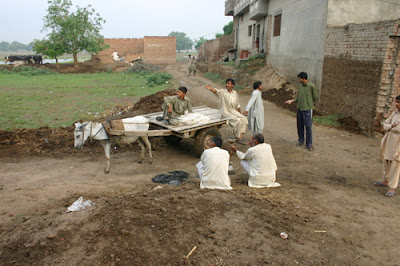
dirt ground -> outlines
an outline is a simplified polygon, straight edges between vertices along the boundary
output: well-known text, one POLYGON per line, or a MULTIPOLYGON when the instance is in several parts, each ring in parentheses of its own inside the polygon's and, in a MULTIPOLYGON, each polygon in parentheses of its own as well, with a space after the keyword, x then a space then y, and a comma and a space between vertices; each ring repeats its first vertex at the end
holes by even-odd
MULTIPOLYGON (((330 128, 314 126, 314 152, 309 152, 303 147, 296 147, 296 133, 295 118, 287 110, 265 101, 265 140, 271 144, 278 165, 277 180, 283 186, 279 188, 257 189, 247 187, 247 178, 236 157, 231 158, 237 174, 231 176, 233 191, 200 190, 195 165, 199 159, 194 156, 193 139, 186 139, 176 146, 166 145, 162 138, 152 138, 155 160, 153 164, 137 164, 138 154, 137 143, 130 147, 115 146, 111 161, 111 174, 104 175, 105 159, 100 145, 94 142, 79 150, 73 150, 73 128, 41 129, 36 131, 0 132, 0 260, 2 265, 179 265, 185 264, 204 265, 320 265, 400 265, 397 249, 400 240, 399 219, 400 197, 388 198, 383 196, 385 189, 371 185, 381 179, 381 161, 378 156, 380 136, 368 137, 330 128), (191 176, 183 185, 177 186, 152 183, 151 177, 174 170, 186 171, 191 176), (81 196, 94 202, 94 206, 78 212, 66 213, 66 208, 81 196), (288 239, 279 238, 280 232, 287 232, 288 239)), ((207 105, 217 109, 217 98, 203 87, 210 82, 201 76, 186 77, 186 64, 175 64, 166 68, 174 77, 176 87, 183 85, 189 89, 188 95, 195 105, 207 105)), ((151 112, 159 106, 163 94, 143 98, 132 110, 126 110, 128 115, 151 112)), ((240 94, 242 106, 246 105, 252 91, 244 91, 240 94)), ((232 136, 225 126, 221 131, 224 138, 232 136)), ((229 144, 225 141, 223 147, 229 149, 229 144)), ((248 131, 245 138, 249 139, 251 135, 248 131)), ((248 148, 240 145, 242 152, 248 148)))

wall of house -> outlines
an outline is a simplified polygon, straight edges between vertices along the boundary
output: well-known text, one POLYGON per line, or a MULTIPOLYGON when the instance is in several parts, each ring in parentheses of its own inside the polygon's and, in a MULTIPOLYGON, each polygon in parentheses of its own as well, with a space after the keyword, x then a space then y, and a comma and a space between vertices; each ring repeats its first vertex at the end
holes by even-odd
POLYGON ((171 37, 146 36, 143 38, 114 38, 104 39, 105 43, 111 47, 100 52, 91 58, 99 61, 104 64, 111 63, 115 63, 111 56, 112 52, 118 52, 120 57, 125 57, 125 63, 136 59, 140 57, 144 58, 145 62, 155 64, 163 64, 176 62, 176 37, 171 37))
POLYGON ((326 26, 327 4, 327 0, 269 0, 269 16, 271 15, 271 22, 274 23, 274 16, 278 14, 282 14, 280 36, 273 36, 273 30, 274 26, 269 24, 267 28, 271 30, 268 33, 268 37, 266 50, 268 51, 267 62, 273 66, 277 72, 291 82, 297 85, 297 74, 302 71, 308 72, 310 81, 314 83, 317 87, 321 87, 324 40, 326 26))
POLYGON ((149 36, 144 36, 144 59, 146 63, 157 64, 167 64, 176 62, 176 37, 171 37, 149 36))
POLYGON ((343 26, 347 24, 353 23, 357 24, 362 23, 369 23, 388 20, 397 20, 400 16, 400 0, 350 0, 329 0, 328 7, 327 26, 343 26))
POLYGON ((199 49, 199 53, 197 59, 198 62, 214 62, 221 61, 221 59, 225 59, 228 55, 227 51, 233 48, 233 34, 229 35, 223 36, 222 37, 204 42, 200 48, 199 49))
POLYGON ((325 51, 323 67, 323 73, 321 93, 321 99, 318 110, 327 113, 338 113, 344 116, 351 116, 357 121, 366 134, 372 134, 375 128, 380 128, 380 124, 387 115, 392 103, 392 95, 400 91, 399 84, 395 83, 396 73, 396 62, 399 62, 398 55, 399 46, 394 37, 391 44, 389 35, 399 36, 399 21, 385 21, 376 23, 358 24, 352 24, 341 27, 328 27, 326 31, 325 51))
MULTIPOLYGON (((238 36, 238 48, 237 46, 238 51, 237 58, 241 58, 240 57, 241 52, 243 56, 243 52, 240 51, 249 51, 249 53, 251 53, 253 48, 253 32, 251 36, 248 36, 248 28, 256 22, 252 20, 250 20, 249 16, 249 12, 244 13, 241 19, 240 15, 238 19, 239 20, 238 27, 236 29, 238 36)), ((247 58, 247 55, 243 57, 247 58)))
POLYGON ((136 59, 140 56, 143 57, 144 51, 144 39, 140 38, 108 38, 104 39, 105 43, 111 47, 98 53, 94 58, 98 59, 102 63, 113 63, 114 61, 110 55, 114 52, 118 52, 120 57, 125 57, 125 62, 130 61, 136 59))

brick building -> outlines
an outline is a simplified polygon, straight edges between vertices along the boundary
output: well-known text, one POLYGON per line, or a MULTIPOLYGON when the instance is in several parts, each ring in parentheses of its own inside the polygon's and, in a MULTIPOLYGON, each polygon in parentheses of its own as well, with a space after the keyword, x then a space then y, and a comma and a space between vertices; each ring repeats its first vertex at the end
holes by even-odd
POLYGON ((99 60, 102 63, 113 63, 114 61, 110 55, 114 52, 118 52, 120 57, 125 57, 125 63, 139 58, 140 56, 146 62, 152 64, 167 64, 176 62, 176 37, 147 36, 143 38, 107 38, 103 40, 111 47, 100 52, 92 58, 99 60))
POLYGON ((373 0, 229 0, 225 2, 225 15, 234 16, 234 47, 239 55, 261 52, 265 52, 267 61, 282 76, 294 84, 297 84, 297 74, 302 71, 308 72, 311 82, 315 83, 321 92, 318 111, 327 114, 336 113, 354 118, 365 133, 370 134, 375 130, 381 130, 381 124, 393 108, 394 97, 400 93, 400 0, 387 1, 373 0))
POLYGON ((224 60, 229 57, 228 51, 232 49, 233 47, 233 35, 226 35, 213 40, 209 40, 205 42, 201 45, 199 49, 198 60, 200 62, 215 62, 219 61, 224 60))

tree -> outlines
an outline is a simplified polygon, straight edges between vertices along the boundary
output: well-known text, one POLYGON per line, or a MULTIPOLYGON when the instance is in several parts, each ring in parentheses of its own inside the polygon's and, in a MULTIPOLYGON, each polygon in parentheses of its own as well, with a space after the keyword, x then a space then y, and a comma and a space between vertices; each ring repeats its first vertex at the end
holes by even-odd
POLYGON ((33 45, 33 50, 37 53, 45 55, 51 58, 56 60, 57 69, 58 67, 59 69, 58 58, 59 57, 66 53, 65 52, 67 45, 64 41, 64 37, 60 35, 55 33, 52 33, 48 35, 48 39, 38 40, 35 39, 32 43, 33 45))
POLYGON ((223 27, 224 35, 230 35, 233 31, 233 21, 230 22, 226 25, 223 27))
POLYGON ((200 39, 196 41, 195 45, 195 49, 198 50, 202 44, 206 41, 208 40, 203 37, 200 38, 200 39))
POLYGON ((214 36, 217 38, 224 36, 224 34, 220 33, 218 33, 214 36))
POLYGON ((51 32, 48 40, 51 40, 51 36, 57 36, 56 39, 60 41, 57 44, 64 46, 62 50, 66 53, 72 54, 74 59, 74 66, 78 67, 77 53, 84 51, 92 53, 96 53, 108 47, 104 42, 103 36, 99 33, 102 27, 105 22, 94 9, 90 6, 83 8, 76 6, 76 11, 71 13, 70 9, 72 5, 71 0, 50 0, 48 9, 47 10, 48 14, 44 18, 44 30, 50 30, 51 32))
POLYGON ((182 50, 186 50, 191 49, 193 44, 192 40, 188 37, 187 38, 186 33, 180 32, 172 32, 167 36, 175 36, 176 38, 176 48, 178 51, 179 52, 182 50))

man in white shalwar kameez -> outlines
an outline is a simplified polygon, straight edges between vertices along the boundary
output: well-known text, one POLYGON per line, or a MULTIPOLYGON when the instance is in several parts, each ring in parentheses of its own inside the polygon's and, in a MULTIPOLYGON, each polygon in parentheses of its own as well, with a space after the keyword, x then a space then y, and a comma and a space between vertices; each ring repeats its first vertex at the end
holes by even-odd
POLYGON ((219 189, 232 189, 230 179, 228 175, 229 159, 230 157, 228 152, 220 148, 222 145, 222 141, 220 137, 214 136, 208 140, 208 144, 211 148, 204 150, 201 156, 201 161, 196 164, 198 171, 200 179, 200 188, 219 189))
POLYGON ((400 174, 400 95, 395 98, 395 105, 396 109, 386 120, 383 125, 384 130, 387 132, 381 142, 381 150, 380 154, 383 161, 383 175, 384 181, 375 183, 376 186, 380 186, 389 187, 389 190, 385 194, 385 196, 390 197, 394 196, 395 190, 398 186, 400 174))
POLYGON ((262 91, 263 87, 261 82, 257 80, 253 85, 254 90, 250 99, 246 107, 246 112, 245 110, 244 115, 248 115, 248 126, 249 130, 253 131, 253 133, 259 133, 261 134, 264 127, 264 110, 262 96, 262 91))
POLYGON ((234 135, 235 139, 229 139, 230 143, 235 141, 240 144, 247 144, 242 139, 242 135, 246 132, 246 128, 248 123, 247 118, 241 113, 238 95, 233 89, 235 85, 235 81, 232 79, 226 79, 226 89, 219 89, 213 88, 212 89, 210 85, 206 85, 206 88, 214 93, 216 93, 219 98, 219 109, 221 118, 226 119, 234 135))
POLYGON ((256 188, 271 187, 277 187, 282 186, 276 182, 276 175, 277 167, 276 162, 273 155, 271 145, 264 143, 264 136, 261 134, 255 134, 252 138, 252 147, 247 150, 246 153, 239 151, 236 147, 232 145, 231 147, 241 161, 241 164, 246 173, 249 175, 248 186, 256 188))

